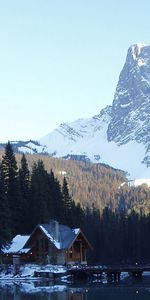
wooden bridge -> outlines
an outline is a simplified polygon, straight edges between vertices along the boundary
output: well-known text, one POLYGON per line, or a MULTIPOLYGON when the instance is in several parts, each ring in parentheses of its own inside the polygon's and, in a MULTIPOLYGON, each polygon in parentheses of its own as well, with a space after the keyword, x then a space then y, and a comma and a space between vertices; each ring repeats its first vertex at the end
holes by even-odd
POLYGON ((79 266, 73 267, 68 270, 69 274, 71 274, 73 278, 78 279, 84 278, 83 279, 87 278, 91 278, 93 275, 98 277, 102 277, 102 274, 106 274, 108 281, 119 281, 121 273, 125 272, 129 273, 132 277, 137 278, 141 277, 144 271, 145 272, 150 272, 150 266, 136 265, 135 266, 131 265, 129 266, 79 266))

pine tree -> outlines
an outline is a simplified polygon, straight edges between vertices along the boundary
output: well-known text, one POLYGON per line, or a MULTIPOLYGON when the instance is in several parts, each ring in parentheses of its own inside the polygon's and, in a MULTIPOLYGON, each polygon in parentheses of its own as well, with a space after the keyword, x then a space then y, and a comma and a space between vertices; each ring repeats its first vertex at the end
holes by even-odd
POLYGON ((78 227, 83 228, 84 221, 85 215, 83 210, 79 202, 76 205, 74 201, 72 201, 72 207, 71 209, 72 213, 71 211, 72 217, 72 227, 78 227))
POLYGON ((23 153, 21 160, 21 166, 19 170, 19 180, 20 196, 21 214, 21 220, 20 229, 20 233, 25 233, 30 232, 30 217, 31 219, 30 212, 30 199, 31 201, 30 192, 30 173, 28 167, 27 161, 25 156, 23 153))
POLYGON ((51 170, 50 179, 50 186, 51 202, 52 218, 57 220, 61 223, 64 223, 64 209, 63 198, 62 194, 61 187, 59 180, 53 176, 55 175, 53 173, 51 170))
POLYGON ((51 189, 50 184, 50 174, 48 174, 44 167, 43 161, 39 160, 36 165, 36 163, 35 163, 32 170, 31 179, 31 195, 30 212, 32 223, 32 229, 39 223, 44 223, 49 221, 52 216, 53 212, 52 201, 51 189))
MULTIPOLYGON (((10 224, 10 213, 7 199, 4 188, 4 179, 1 167, 0 165, 0 255, 1 253, 2 248, 3 248, 9 243, 11 235, 10 224)), ((0 260, 1 262, 1 258, 0 260)))
POLYGON ((5 152, 2 158, 2 164, 1 166, 3 175, 4 183, 4 189, 5 193, 8 203, 10 211, 11 217, 11 223, 12 233, 16 235, 19 231, 20 211, 19 195, 18 176, 18 170, 16 161, 14 153, 11 145, 9 141, 5 148, 5 152))
POLYGON ((63 203, 64 207, 64 224, 68 225, 69 226, 73 226, 73 203, 72 199, 69 194, 68 184, 66 178, 64 177, 62 188, 63 203))

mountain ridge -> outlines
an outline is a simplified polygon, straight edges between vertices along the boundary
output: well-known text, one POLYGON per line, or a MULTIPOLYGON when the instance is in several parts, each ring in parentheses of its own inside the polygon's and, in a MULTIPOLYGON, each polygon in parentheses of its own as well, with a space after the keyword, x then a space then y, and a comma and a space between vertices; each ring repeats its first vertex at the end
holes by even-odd
POLYGON ((44 153, 56 157, 68 159, 75 158, 88 160, 94 163, 104 163, 118 169, 121 169, 129 173, 129 178, 150 178, 150 90, 150 46, 139 43, 131 46, 128 50, 126 60, 122 70, 120 74, 114 97, 112 104, 104 108, 97 114, 91 118, 85 119, 79 119, 69 123, 62 123, 50 133, 43 137, 39 138, 37 142, 29 141, 19 146, 17 151, 31 153, 44 153))

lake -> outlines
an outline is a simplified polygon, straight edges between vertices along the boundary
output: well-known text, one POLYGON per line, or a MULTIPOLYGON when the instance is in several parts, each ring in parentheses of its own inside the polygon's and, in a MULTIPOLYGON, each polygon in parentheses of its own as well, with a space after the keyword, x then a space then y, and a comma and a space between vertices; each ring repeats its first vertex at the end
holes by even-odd
POLYGON ((95 281, 97 282, 90 282, 62 283, 42 282, 19 282, 12 283, 12 281, 0 282, 0 300, 150 300, 150 276, 143 276, 143 279, 134 280, 130 278, 125 279, 119 283, 110 283, 95 281))

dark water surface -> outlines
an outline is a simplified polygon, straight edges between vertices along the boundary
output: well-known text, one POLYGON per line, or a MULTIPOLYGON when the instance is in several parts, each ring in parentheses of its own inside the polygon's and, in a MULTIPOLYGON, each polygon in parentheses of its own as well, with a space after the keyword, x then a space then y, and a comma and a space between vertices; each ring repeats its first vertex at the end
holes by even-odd
POLYGON ((92 283, 85 282, 67 283, 60 283, 28 282, 17 282, 13 283, 8 281, 6 282, 0 282, 0 300, 150 300, 150 276, 143 276, 143 278, 139 280, 135 280, 127 279, 119 283, 105 283, 99 282, 92 283))

